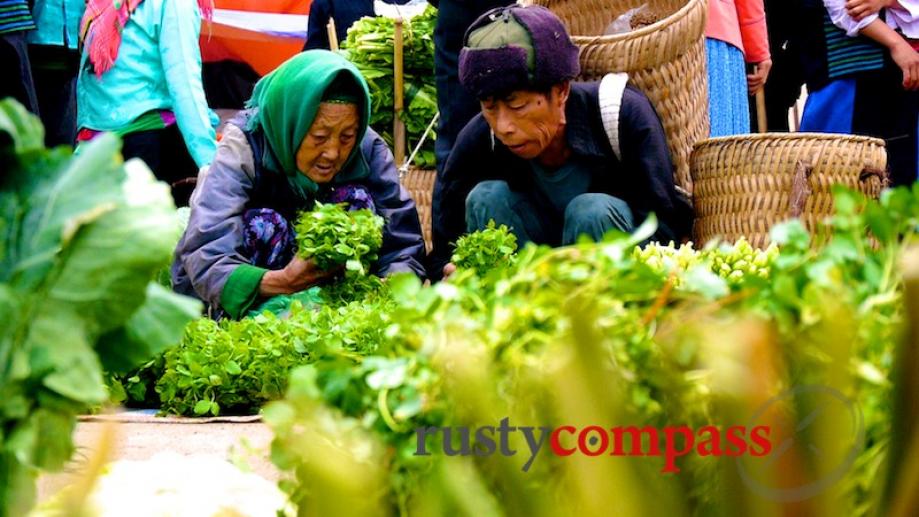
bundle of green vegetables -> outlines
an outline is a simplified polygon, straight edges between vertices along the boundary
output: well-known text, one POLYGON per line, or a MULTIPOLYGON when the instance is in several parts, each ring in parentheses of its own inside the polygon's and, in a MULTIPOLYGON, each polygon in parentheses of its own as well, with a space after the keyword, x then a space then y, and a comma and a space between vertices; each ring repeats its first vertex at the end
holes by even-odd
MULTIPOLYGON (((394 112, 394 39, 395 23, 392 19, 384 17, 365 17, 358 21, 350 28, 346 39, 342 44, 342 54, 354 63, 368 82, 372 100, 370 125, 392 146, 392 132, 394 112)), ((403 34, 404 107, 401 118, 405 124, 409 151, 415 147, 438 112, 434 79, 434 47, 433 36, 437 10, 430 6, 422 14, 412 18, 404 25, 403 34)), ((414 164, 428 169, 434 166, 433 144, 435 136, 432 129, 415 159, 414 164)))
POLYGON ((377 259, 377 253, 382 244, 383 219, 368 209, 348 211, 342 205, 317 203, 313 210, 302 213, 295 224, 298 248, 297 255, 303 258, 314 260, 320 270, 330 270, 343 264, 347 271, 353 271, 363 275, 367 267, 377 259))

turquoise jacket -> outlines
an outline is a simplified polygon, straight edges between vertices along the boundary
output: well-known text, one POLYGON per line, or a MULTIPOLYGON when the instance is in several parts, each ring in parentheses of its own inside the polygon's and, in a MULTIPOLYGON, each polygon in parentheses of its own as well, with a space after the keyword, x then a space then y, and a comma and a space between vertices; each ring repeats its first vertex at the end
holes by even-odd
POLYGON ((77 85, 78 128, 102 131, 115 131, 125 127, 142 115, 153 110, 171 110, 176 116, 178 127, 192 157, 200 168, 212 162, 217 147, 215 129, 218 119, 208 107, 202 84, 199 38, 202 19, 196 3, 191 0, 145 0, 138 7, 123 30, 121 45, 113 67, 98 78, 88 58, 89 41, 85 43, 77 85))
POLYGON ((79 24, 85 9, 85 0, 40 0, 35 2, 32 13, 37 28, 28 34, 28 43, 35 44, 66 47, 73 50, 78 49, 79 24))

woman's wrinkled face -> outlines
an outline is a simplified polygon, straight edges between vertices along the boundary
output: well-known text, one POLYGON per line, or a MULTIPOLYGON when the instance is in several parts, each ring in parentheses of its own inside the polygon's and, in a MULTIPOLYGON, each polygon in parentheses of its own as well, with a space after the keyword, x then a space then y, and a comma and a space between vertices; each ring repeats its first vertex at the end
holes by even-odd
POLYGON ((299 171, 318 184, 329 183, 344 165, 355 146, 360 123, 358 107, 354 104, 330 103, 324 102, 320 104, 315 118, 296 154, 296 164, 299 171))

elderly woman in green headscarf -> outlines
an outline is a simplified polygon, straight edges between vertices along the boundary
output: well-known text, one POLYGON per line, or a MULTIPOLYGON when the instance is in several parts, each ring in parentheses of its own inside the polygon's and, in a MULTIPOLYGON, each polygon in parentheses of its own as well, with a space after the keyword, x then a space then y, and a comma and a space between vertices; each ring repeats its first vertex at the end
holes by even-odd
POLYGON ((296 257, 293 222, 298 212, 310 209, 316 201, 348 203, 350 209, 368 208, 384 218, 383 245, 372 271, 381 277, 396 272, 412 272, 423 278, 424 243, 415 205, 401 186, 391 152, 381 138, 369 128, 370 102, 367 85, 355 67, 343 58, 329 51, 315 50, 296 55, 258 83, 246 111, 227 124, 213 164, 201 174, 192 198, 189 224, 176 250, 171 279, 176 291, 203 299, 214 312, 238 319, 262 301, 273 296, 298 293, 332 276, 336 272, 319 270, 313 261, 296 257))

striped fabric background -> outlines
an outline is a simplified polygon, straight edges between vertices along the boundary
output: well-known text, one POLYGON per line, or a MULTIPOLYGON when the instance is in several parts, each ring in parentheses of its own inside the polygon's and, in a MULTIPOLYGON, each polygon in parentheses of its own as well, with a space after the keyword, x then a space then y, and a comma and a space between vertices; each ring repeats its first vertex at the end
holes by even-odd
POLYGON ((827 14, 824 19, 824 31, 826 38, 828 76, 831 80, 846 76, 856 72, 868 71, 881 69, 884 64, 884 48, 864 38, 857 38, 849 37, 845 32, 834 25, 827 14))
POLYGON ((35 26, 26 0, 0 0, 0 34, 17 31, 34 30, 35 26))

